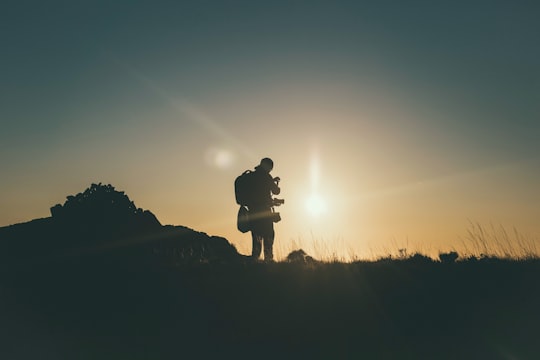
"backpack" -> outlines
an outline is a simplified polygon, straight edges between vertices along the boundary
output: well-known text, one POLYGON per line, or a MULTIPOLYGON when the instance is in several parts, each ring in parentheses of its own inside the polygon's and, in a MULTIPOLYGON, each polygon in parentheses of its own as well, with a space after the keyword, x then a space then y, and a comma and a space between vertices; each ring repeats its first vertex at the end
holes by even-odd
POLYGON ((253 197, 255 176, 254 172, 250 170, 245 170, 241 175, 237 177, 234 183, 235 190, 236 204, 244 206, 249 206, 249 204, 253 203, 253 197))

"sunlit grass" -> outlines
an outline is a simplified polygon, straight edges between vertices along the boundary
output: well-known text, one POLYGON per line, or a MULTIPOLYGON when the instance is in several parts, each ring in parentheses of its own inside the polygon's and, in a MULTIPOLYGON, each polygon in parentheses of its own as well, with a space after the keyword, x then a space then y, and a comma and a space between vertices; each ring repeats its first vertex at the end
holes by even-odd
POLYGON ((349 262, 357 260, 359 258, 353 248, 353 247, 346 243, 343 238, 337 238, 329 241, 321 237, 317 237, 313 234, 311 234, 311 238, 307 240, 301 237, 294 239, 290 239, 289 242, 279 242, 275 248, 275 255, 278 260, 284 260, 291 252, 302 249, 309 255, 321 262, 349 262))
POLYGON ((329 240, 311 234, 311 239, 306 239, 299 237, 295 239, 291 239, 287 242, 277 242, 275 248, 276 260, 283 261, 291 252, 302 249, 309 255, 321 262, 327 263, 338 262, 348 263, 360 261, 376 261, 383 259, 405 260, 417 255, 421 255, 439 261, 446 256, 455 257, 447 254, 457 254, 457 261, 475 258, 495 258, 513 260, 519 260, 540 259, 539 239, 532 236, 525 235, 513 226, 510 230, 502 225, 490 224, 486 226, 479 223, 470 221, 464 236, 458 239, 457 244, 449 249, 435 249, 433 245, 419 243, 406 239, 400 243, 395 239, 388 243, 374 248, 369 248, 362 256, 349 244, 342 238, 329 240))
POLYGON ((477 222, 471 221, 467 230, 467 234, 462 240, 463 256, 486 257, 494 257, 508 259, 536 259, 540 257, 538 243, 538 239, 522 234, 514 227, 510 230, 502 225, 496 226, 492 224, 485 226, 477 222))

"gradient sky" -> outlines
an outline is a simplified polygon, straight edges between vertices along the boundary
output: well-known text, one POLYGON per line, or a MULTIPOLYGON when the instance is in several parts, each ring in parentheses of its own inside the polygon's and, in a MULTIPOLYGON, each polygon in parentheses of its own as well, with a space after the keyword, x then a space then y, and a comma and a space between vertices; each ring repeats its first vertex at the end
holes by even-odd
POLYGON ((273 174, 282 178, 282 221, 276 225, 278 253, 291 251, 292 241, 323 254, 354 252, 363 257, 375 251, 417 247, 426 252, 458 248, 466 236, 469 221, 517 229, 529 239, 540 240, 540 6, 536 1, 458 1, 439 3, 431 1, 310 1, 7 1, 0 12, 0 125, 0 226, 48 216, 50 207, 96 182, 109 183, 126 192, 137 206, 153 211, 162 223, 188 226, 210 234, 225 236, 243 252, 250 252, 250 236, 237 232, 233 183, 236 176, 268 155, 275 163, 273 174), (311 216, 304 205, 311 194, 318 194, 329 208, 318 217, 311 216))

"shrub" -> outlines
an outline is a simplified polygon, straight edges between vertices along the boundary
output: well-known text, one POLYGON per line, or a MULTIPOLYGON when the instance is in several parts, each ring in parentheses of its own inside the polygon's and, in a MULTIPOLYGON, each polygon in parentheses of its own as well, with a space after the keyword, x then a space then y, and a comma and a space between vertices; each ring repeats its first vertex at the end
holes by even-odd
POLYGON ((443 263, 454 263, 457 259, 459 256, 459 254, 457 252, 453 251, 452 252, 444 253, 440 253, 439 256, 439 260, 443 263))

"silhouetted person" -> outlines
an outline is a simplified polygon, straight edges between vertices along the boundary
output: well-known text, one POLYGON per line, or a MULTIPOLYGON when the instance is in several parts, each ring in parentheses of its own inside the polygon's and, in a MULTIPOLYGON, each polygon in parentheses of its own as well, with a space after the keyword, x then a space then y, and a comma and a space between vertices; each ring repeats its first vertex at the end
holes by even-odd
POLYGON ((269 174, 273 167, 273 161, 268 158, 263 158, 253 173, 252 192, 252 200, 248 205, 252 238, 252 258, 257 259, 260 257, 262 247, 264 246, 264 257, 265 261, 273 261, 273 247, 275 232, 274 234, 273 222, 277 221, 278 214, 273 212, 274 201, 272 198, 272 194, 276 195, 280 193, 279 182, 279 177, 274 178, 269 174))

